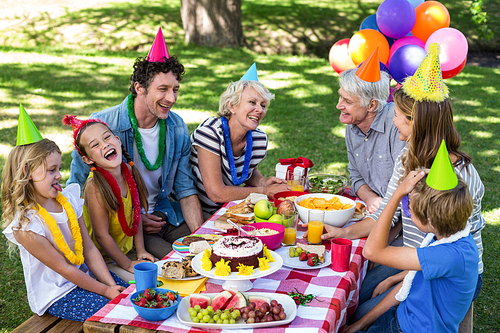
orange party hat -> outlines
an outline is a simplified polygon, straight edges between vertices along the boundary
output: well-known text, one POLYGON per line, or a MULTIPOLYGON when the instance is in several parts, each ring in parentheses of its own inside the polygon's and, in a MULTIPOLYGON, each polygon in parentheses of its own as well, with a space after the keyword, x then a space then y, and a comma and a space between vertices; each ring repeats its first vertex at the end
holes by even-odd
POLYGON ((147 58, 148 62, 165 62, 165 56, 168 60, 170 58, 165 41, 163 35, 161 27, 160 27, 158 31, 147 58))
POLYGON ((378 82, 381 77, 380 71, 379 56, 379 46, 377 46, 370 56, 364 61, 356 71, 356 75, 362 80, 369 82, 378 82))

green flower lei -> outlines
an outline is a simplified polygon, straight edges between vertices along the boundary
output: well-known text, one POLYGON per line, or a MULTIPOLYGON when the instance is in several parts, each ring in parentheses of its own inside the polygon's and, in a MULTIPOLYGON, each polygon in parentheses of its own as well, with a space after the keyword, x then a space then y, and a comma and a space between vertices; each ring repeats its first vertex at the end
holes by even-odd
POLYGON ((137 120, 134 111, 134 100, 131 93, 128 98, 127 105, 128 113, 133 130, 134 137, 141 160, 145 166, 148 171, 154 171, 158 169, 162 163, 165 151, 165 147, 166 127, 165 120, 161 119, 158 119, 160 129, 159 142, 159 149, 158 156, 154 165, 149 162, 145 154, 141 137, 140 133, 138 130, 137 120))

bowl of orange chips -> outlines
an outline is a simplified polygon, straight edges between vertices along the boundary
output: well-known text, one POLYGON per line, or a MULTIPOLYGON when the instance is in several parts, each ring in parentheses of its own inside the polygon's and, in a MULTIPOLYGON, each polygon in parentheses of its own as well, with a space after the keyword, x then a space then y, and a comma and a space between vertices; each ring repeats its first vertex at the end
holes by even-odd
POLYGON ((353 200, 343 196, 333 194, 319 193, 308 193, 310 194, 305 194, 296 198, 294 202, 296 208, 303 223, 308 223, 309 210, 321 210, 325 212, 324 219, 324 223, 337 227, 342 227, 351 219, 355 211, 356 204, 353 200))

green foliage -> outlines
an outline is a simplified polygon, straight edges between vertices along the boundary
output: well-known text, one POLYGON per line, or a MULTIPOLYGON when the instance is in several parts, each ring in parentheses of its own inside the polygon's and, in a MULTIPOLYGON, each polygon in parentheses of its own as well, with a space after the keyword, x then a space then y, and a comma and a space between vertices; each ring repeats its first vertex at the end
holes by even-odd
MULTIPOLYGON (((186 74, 174 110, 186 120, 191 133, 203 119, 216 113, 219 97, 229 82, 238 80, 252 62, 258 62, 259 78, 276 96, 261 127, 268 135, 270 142, 268 155, 259 168, 264 175, 273 175, 279 158, 304 156, 316 163, 313 171, 348 175, 343 125, 339 122, 337 104, 338 77, 328 63, 325 53, 336 40, 350 36, 366 16, 373 14, 381 1, 365 1, 243 0, 243 24, 248 43, 255 49, 276 51, 266 55, 243 49, 220 49, 183 45, 178 1, 136 1, 119 2, 64 13, 60 16, 49 13, 22 19, 0 32, 0 168, 4 165, 7 154, 15 143, 19 103, 22 103, 43 135, 56 141, 63 151, 63 184, 69 175, 71 145, 71 129, 60 122, 64 114, 73 114, 82 117, 121 102, 128 92, 129 78, 134 58, 146 55, 158 26, 162 26, 170 53, 177 55, 186 67, 186 74), (289 54, 303 52, 319 56, 308 57, 289 54)), ((500 84, 500 70, 466 66, 462 73, 446 82, 450 88, 456 126, 462 137, 462 149, 471 155, 487 190, 481 205, 487 224, 483 234, 485 271, 483 289, 475 305, 474 332, 499 332, 500 328, 497 318, 500 308, 500 259, 498 255, 500 248, 500 140, 497 134, 500 121, 500 103, 498 88, 500 84)), ((0 236, 0 331, 9 332, 30 316, 21 264, 17 256, 10 258, 7 253, 5 237, 0 236), (21 290, 22 297, 14 295, 14 290, 21 290)), ((472 17, 464 1, 443 1, 450 11, 453 26, 464 32, 472 17)), ((489 1, 481 7, 488 13, 499 1, 489 1)), ((490 26, 494 31, 496 18, 492 17, 490 26)), ((490 43, 494 48, 497 42, 494 37, 490 43)))
POLYGON ((473 0, 470 9, 471 14, 472 12, 472 21, 477 25, 478 25, 477 29, 479 36, 489 41, 494 35, 492 30, 488 26, 487 21, 488 21, 486 12, 482 11, 483 0, 473 0))

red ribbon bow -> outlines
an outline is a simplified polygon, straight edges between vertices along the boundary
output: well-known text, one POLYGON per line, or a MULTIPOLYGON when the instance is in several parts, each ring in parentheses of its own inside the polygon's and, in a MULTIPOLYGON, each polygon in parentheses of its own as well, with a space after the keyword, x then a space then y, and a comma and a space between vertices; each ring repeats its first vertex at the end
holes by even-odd
POLYGON ((303 157, 301 157, 294 159, 295 158, 279 159, 279 160, 282 165, 289 165, 293 167, 299 166, 305 168, 305 169, 310 168, 314 166, 313 162, 308 159, 303 157))

